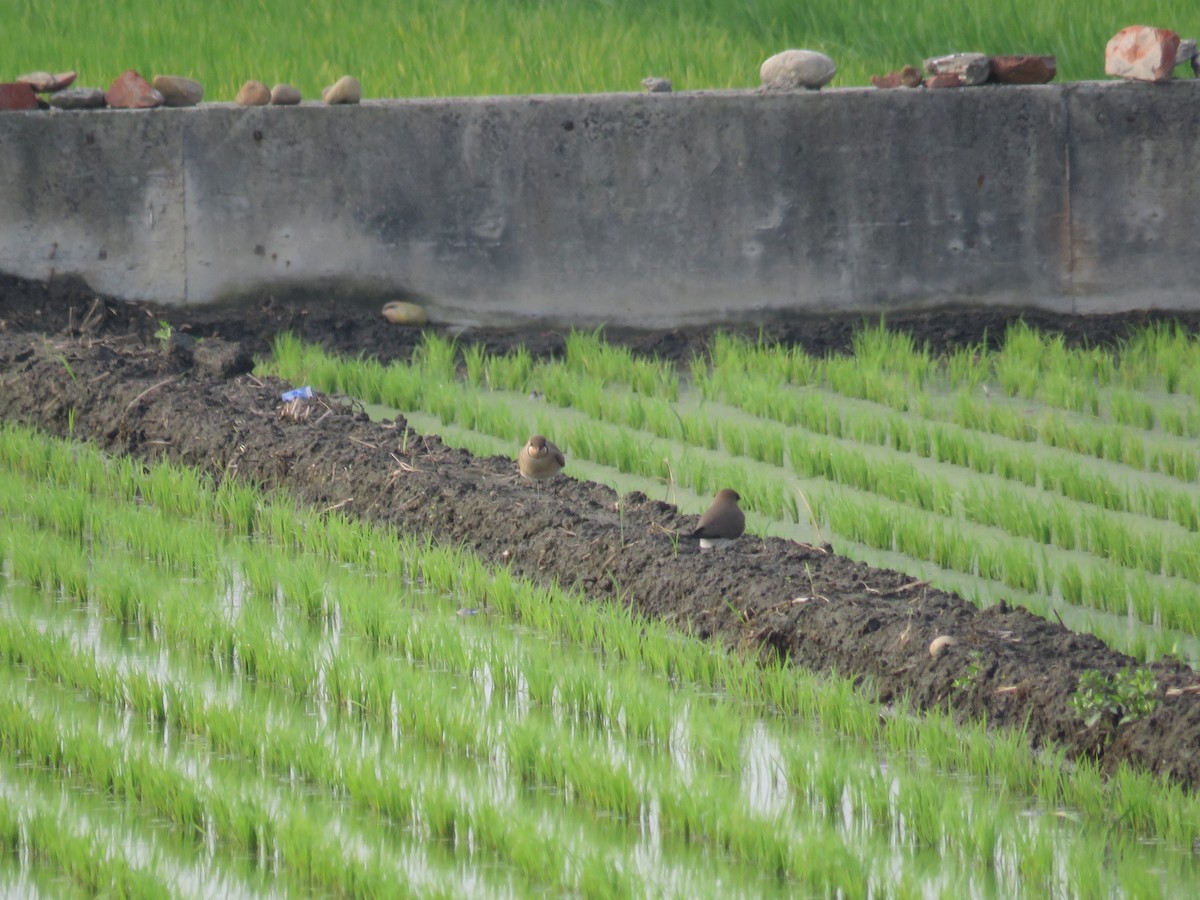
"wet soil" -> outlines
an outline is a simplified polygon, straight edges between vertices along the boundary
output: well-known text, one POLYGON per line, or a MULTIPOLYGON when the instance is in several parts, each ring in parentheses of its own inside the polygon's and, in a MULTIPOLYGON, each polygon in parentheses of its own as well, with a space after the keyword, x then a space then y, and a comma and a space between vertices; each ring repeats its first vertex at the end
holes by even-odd
MULTIPOLYGON (((1154 665, 1160 702, 1150 717, 1119 725, 1114 714, 1087 728, 1069 704, 1082 671, 1112 672, 1135 663, 1097 640, 1003 603, 985 610, 900 572, 876 569, 837 555, 834 549, 748 535, 726 551, 701 554, 693 542, 672 540, 696 520, 637 492, 619 499, 608 487, 560 476, 540 491, 518 478, 513 458, 479 458, 445 446, 436 435, 413 435, 403 421, 373 423, 352 403, 325 396, 284 405, 279 394, 292 386, 249 374, 250 354, 265 354, 271 336, 285 328, 340 352, 404 358, 419 341, 419 330, 384 327, 376 310, 264 302, 240 309, 177 310, 101 299, 78 282, 31 283, 0 275, 0 418, 91 441, 106 451, 197 466, 219 479, 235 478, 286 491, 303 502, 472 549, 486 559, 536 581, 578 587, 596 602, 618 603, 739 652, 823 672, 848 673, 885 704, 907 696, 917 709, 952 706, 957 716, 1023 730, 1034 749, 1056 743, 1074 757, 1093 757, 1110 773, 1123 762, 1194 789, 1200 784, 1200 680, 1190 668, 1171 659, 1154 665), (168 347, 154 336, 162 321, 170 322, 177 336, 168 347), (929 643, 941 634, 957 641, 933 657, 929 643)), ((995 340, 1020 312, 945 311, 889 317, 889 327, 904 328, 936 350, 995 340)), ((1063 333, 1071 343, 1112 345, 1159 314, 1074 318, 1026 312, 1026 322, 1063 333)), ((763 333, 819 353, 845 351, 860 317, 819 317, 778 323, 763 333)), ((699 329, 652 333, 606 332, 638 351, 684 362, 705 349, 709 333, 699 329)), ((502 351, 521 342, 539 357, 563 352, 562 332, 529 330, 457 332, 459 339, 502 351)), ((1200 315, 1170 316, 1195 332, 1200 315)))

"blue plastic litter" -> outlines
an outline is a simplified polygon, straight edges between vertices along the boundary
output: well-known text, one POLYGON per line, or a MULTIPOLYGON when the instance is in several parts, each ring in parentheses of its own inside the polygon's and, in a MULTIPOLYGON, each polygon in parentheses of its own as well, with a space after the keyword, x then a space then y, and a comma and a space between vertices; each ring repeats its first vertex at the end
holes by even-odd
POLYGON ((296 399, 305 399, 313 397, 313 389, 309 386, 305 386, 300 388, 295 389, 284 392, 281 396, 284 401, 288 401, 296 399))

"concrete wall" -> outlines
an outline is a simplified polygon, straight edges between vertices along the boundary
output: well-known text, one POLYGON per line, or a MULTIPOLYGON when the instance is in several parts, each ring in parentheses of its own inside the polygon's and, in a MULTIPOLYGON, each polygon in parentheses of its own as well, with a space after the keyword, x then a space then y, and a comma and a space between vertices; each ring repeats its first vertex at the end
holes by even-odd
POLYGON ((222 103, 184 110, 0 113, 0 270, 34 279, 77 273, 99 291, 133 299, 194 303, 288 294, 372 303, 401 298, 423 301, 441 319, 494 324, 529 317, 555 322, 666 325, 713 321, 756 321, 795 310, 883 311, 963 302, 1084 311, 1196 306, 1200 253, 1196 198, 1200 195, 1200 81, 1158 85, 1108 83, 918 91, 855 89, 777 94, 738 92, 373 101, 357 107, 240 108, 222 103))

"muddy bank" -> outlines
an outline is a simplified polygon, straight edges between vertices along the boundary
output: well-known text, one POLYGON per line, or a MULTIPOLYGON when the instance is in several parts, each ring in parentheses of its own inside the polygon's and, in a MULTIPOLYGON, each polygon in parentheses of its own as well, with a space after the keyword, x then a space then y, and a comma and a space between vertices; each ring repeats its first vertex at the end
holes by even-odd
MULTIPOLYGON (((80 287, 0 283, 0 417, 89 440, 110 452, 194 465, 220 478, 235 478, 286 491, 321 509, 332 508, 440 541, 461 542, 492 562, 539 581, 579 586, 598 602, 621 602, 705 638, 818 671, 853 673, 885 702, 906 694, 922 709, 952 703, 959 715, 1026 730, 1033 747, 1054 740, 1074 755, 1098 758, 1109 771, 1122 760, 1194 788, 1200 775, 1200 695, 1165 693, 1198 684, 1192 670, 1173 662, 1154 666, 1162 701, 1151 718, 1117 727, 1111 720, 1086 729, 1069 706, 1080 671, 1113 671, 1133 662, 1100 642, 1005 605, 980 612, 966 601, 898 573, 873 569, 825 549, 748 536, 729 552, 700 555, 695 545, 670 536, 695 520, 639 494, 624 498, 623 516, 611 489, 561 477, 540 492, 518 479, 512 458, 476 458, 443 445, 436 436, 412 436, 401 421, 382 425, 325 396, 285 409, 278 395, 290 385, 247 375, 248 351, 261 352, 274 328, 291 328, 347 353, 372 348, 338 343, 374 332, 399 356, 416 338, 381 329, 372 310, 319 311, 265 304, 239 319, 230 310, 188 314, 99 301, 80 287), (200 350, 184 341, 169 350, 153 337, 161 318, 204 340, 200 350), (957 643, 933 659, 927 648, 936 635, 954 635, 957 643)), ((970 343, 982 338, 980 317, 926 316, 930 343, 960 334, 970 343)), ((629 336, 634 347, 699 349, 705 334, 629 336)), ((1120 339, 1138 319, 1106 320, 1095 334, 1077 323, 1073 340, 1103 343, 1120 339)), ((519 338, 547 354, 561 350, 561 336, 509 333, 480 336, 499 348, 519 338)), ((850 322, 791 326, 848 345, 850 322)))

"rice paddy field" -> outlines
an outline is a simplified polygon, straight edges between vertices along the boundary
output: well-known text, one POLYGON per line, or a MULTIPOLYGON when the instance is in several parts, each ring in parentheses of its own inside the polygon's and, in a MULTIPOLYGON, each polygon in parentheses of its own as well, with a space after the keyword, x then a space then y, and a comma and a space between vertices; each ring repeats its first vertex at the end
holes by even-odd
POLYGON ((343 74, 358 76, 368 98, 497 94, 637 91, 648 74, 671 78, 676 90, 758 87, 758 67, 766 57, 792 46, 827 52, 840 66, 833 86, 867 85, 870 77, 949 52, 976 51, 994 54, 1054 54, 1060 82, 1103 78, 1104 44, 1121 28, 1134 23, 1168 27, 1187 37, 1200 33, 1200 12, 1194 3, 1099 0, 1084 11, 1068 0, 1011 0, 966 6, 947 0, 871 4, 816 0, 806 3, 766 0, 726 3, 715 0, 504 0, 500 2, 430 0, 385 4, 326 0, 298 5, 267 1, 248 6, 228 0, 189 0, 155 7, 136 0, 107 2, 101 17, 83 0, 19 1, 9 5, 0 47, 10 77, 31 70, 78 70, 81 84, 105 87, 125 69, 134 67, 144 75, 175 74, 197 78, 206 85, 206 99, 231 101, 246 79, 293 83, 310 99, 343 74))
MULTIPOLYGON (((815 352, 760 336, 713 332, 682 358, 636 353, 601 332, 570 332, 553 345, 426 330, 412 350, 380 357, 339 336, 368 330, 247 325, 243 343, 259 354, 254 373, 200 373, 170 341, 177 329, 214 343, 239 333, 237 321, 198 327, 192 311, 107 308, 92 332, 78 327, 94 296, 46 299, 0 275, 0 896, 253 897, 1188 897, 1200 893, 1200 680, 1200 347, 1196 325, 1159 321, 1108 342, 1077 341, 1023 324, 936 351, 906 331, 864 322, 845 352, 815 352), (723 560, 700 556, 680 534, 726 485, 740 492, 750 531, 723 560), (517 482, 512 456, 537 431, 567 451, 567 476, 540 489, 517 482), (312 402, 282 403, 281 390, 308 384, 312 402), (939 657, 928 652, 934 634, 956 639, 939 657), (1042 625, 1050 650, 1021 646, 1042 625)), ((200 78, 208 100, 231 101, 245 79, 294 83, 310 99, 343 73, 358 76, 368 98, 637 90, 647 74, 672 78, 676 91, 757 87, 760 61, 787 46, 822 50, 838 61, 837 88, 948 51, 1055 54, 1059 81, 1103 78, 1103 44, 1125 24, 1151 24, 1200 34, 1196 4, 995 2, 975 10, 941 0, 894 4, 413 0, 405 4, 179 2, 85 4, 70 0, 7 9, 0 45, 9 72, 78 69, 80 85, 105 86, 126 68, 200 78)))
MULTIPOLYGON (((143 444, 138 456, 107 454, 70 436, 96 435, 93 385, 126 366, 128 337, 101 342, 101 375, 86 363, 99 350, 53 342, 3 350, 5 395, 31 388, 56 438, 3 417, 0 446, 0 890, 19 896, 234 896, 522 896, 1185 897, 1199 881, 1200 800, 1180 782, 1046 744, 1032 750, 1025 731, 959 715, 987 663, 982 649, 952 652, 953 688, 940 706, 889 699, 836 672, 817 673, 706 640, 575 587, 527 578, 461 544, 437 544, 353 514, 354 505, 301 503, 230 469, 153 461, 162 439, 118 421, 189 376, 170 367, 161 327, 141 358, 162 360, 108 428, 143 444), (60 374, 17 381, 32 352, 60 374)), ((869 324, 856 331, 852 355, 817 355, 750 337, 714 333, 706 350, 678 363, 633 354, 596 332, 567 334, 561 355, 534 355, 520 345, 493 351, 426 331, 410 358, 381 363, 278 334, 251 380, 347 394, 378 419, 403 408, 412 429, 392 436, 398 480, 422 431, 506 460, 531 430, 550 433, 568 454, 568 472, 701 511, 717 485, 737 485, 754 535, 816 544, 901 570, 910 581, 957 589, 981 606, 1015 602, 1094 634, 1130 655, 1132 700, 1111 671, 1078 692, 1074 729, 1111 742, 1191 694, 1191 670, 1136 665, 1176 657, 1195 663, 1200 342, 1166 323, 1137 331, 1118 347, 1085 348, 1016 322, 1000 338, 936 355, 906 334, 869 324)), ((562 486, 515 487, 519 503, 563 509, 562 486)), ((800 601, 830 602, 810 574, 800 601)), ((621 520, 622 541, 640 541, 641 522, 621 520)), ((267 417, 298 420, 298 407, 280 406, 267 417)), ((295 426, 320 443, 320 421, 295 426)), ((759 555, 749 536, 731 553, 759 555)))

